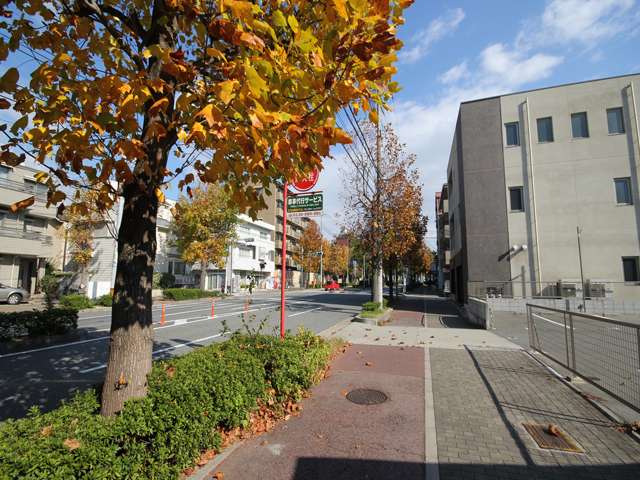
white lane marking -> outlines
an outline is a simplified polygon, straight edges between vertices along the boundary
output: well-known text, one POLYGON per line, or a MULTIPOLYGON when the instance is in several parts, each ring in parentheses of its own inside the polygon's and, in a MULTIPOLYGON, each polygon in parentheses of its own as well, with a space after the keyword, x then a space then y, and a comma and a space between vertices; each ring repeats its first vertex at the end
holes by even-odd
MULTIPOLYGON (((158 350, 152 352, 152 355, 155 355, 194 344, 200 342, 223 336, 229 333, 221 333, 217 334, 192 340, 188 342, 182 343, 158 350)), ((102 364, 97 366, 82 370, 78 373, 87 373, 105 368, 107 364, 102 364)))
POLYGON ((425 346, 424 353, 424 388, 425 428, 425 480, 439 480, 439 466, 435 409, 433 386, 433 379, 431 367, 430 350, 428 346, 425 346))
MULTIPOLYGON (((199 302, 177 303, 167 304, 166 307, 168 309, 170 308, 185 307, 202 304, 204 309, 205 306, 210 309, 211 302, 201 301, 197 301, 199 302)), ((108 311, 101 315, 89 316, 82 316, 82 314, 79 315, 79 320, 87 320, 92 319, 110 317, 112 312, 108 311)), ((214 302, 217 308, 218 307, 237 304, 239 302, 214 302)), ((161 303, 163 302, 157 303, 154 302, 154 306, 152 308, 153 311, 161 310, 161 303)))
POLYGON ((49 350, 70 346, 92 342, 109 338, 108 336, 104 336, 91 339, 72 342, 64 344, 56 345, 34 349, 0 355, 0 358, 5 358, 15 356, 23 355, 27 355, 31 353, 49 350))
POLYGON ((569 329, 569 326, 564 327, 566 326, 565 325, 558 322, 553 321, 549 319, 543 317, 535 313, 531 314, 541 320, 557 325, 561 327, 569 329))
MULTIPOLYGON (((104 336, 94 338, 45 347, 0 355, 0 358, 4 358, 22 355, 26 355, 43 351, 57 349, 96 341, 109 339, 111 336, 104 336)), ((155 327, 154 330, 157 330, 196 323, 211 320, 212 316, 203 317, 193 317, 186 319, 182 322, 179 320, 170 325, 155 327)), ((233 312, 217 315, 215 315, 214 320, 216 319, 246 313, 243 309, 242 311, 233 312)), ((266 308, 251 309, 246 311, 248 313, 269 309, 272 307, 264 307, 266 308)), ((99 332, 109 331, 109 329, 96 330, 99 332)), ((154 322, 155 326, 159 322, 154 322)))
POLYGON ((300 312, 294 314, 288 315, 288 319, 289 318, 304 314, 321 309, 323 307, 318 307, 306 311, 300 312))

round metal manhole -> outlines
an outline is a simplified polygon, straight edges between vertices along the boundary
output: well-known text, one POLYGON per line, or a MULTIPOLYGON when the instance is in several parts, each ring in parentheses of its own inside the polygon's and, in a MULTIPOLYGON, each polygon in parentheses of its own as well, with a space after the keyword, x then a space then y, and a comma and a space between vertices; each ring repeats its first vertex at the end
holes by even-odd
POLYGON ((384 402, 388 399, 387 395, 381 391, 372 389, 356 389, 349 392, 346 396, 347 399, 352 402, 361 405, 373 405, 380 404, 384 402))

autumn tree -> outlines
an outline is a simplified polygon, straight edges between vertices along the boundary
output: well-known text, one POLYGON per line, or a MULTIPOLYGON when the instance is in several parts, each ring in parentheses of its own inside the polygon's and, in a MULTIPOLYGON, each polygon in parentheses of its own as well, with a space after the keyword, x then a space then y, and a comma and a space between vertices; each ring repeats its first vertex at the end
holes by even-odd
POLYGON ((409 251, 421 242, 426 231, 427 219, 422 213, 422 187, 415 163, 415 155, 408 153, 389 123, 379 128, 370 122, 355 119, 353 136, 359 140, 346 150, 352 162, 351 167, 344 170, 344 183, 345 219, 346 227, 372 255, 372 265, 381 262, 386 272, 387 281, 393 295, 393 282, 403 264, 403 260, 409 251))
POLYGON ((224 182, 235 205, 254 214, 266 205, 262 197, 272 182, 288 180, 320 167, 332 144, 350 142, 349 135, 335 126, 335 114, 347 105, 370 112, 375 104, 383 109, 397 86, 391 79, 396 53, 402 44, 395 35, 404 9, 414 0, 247 1, 243 0, 38 0, 16 1, 0 0, 0 60, 23 64, 26 56, 34 67, 29 82, 20 77, 17 67, 8 68, 0 79, 1 108, 11 108, 22 117, 9 128, 0 128, 9 140, 1 149, 0 161, 14 166, 30 155, 50 174, 40 180, 49 186, 48 203, 61 206, 75 202, 64 190, 85 182, 107 205, 119 195, 124 201, 118 244, 118 258, 108 360, 102 396, 102 413, 108 416, 120 410, 128 398, 145 397, 152 356, 151 290, 156 247, 156 216, 167 182, 174 181, 188 192, 196 179, 206 183, 224 182))
POLYGON ((220 185, 201 185, 194 189, 191 198, 182 197, 176 205, 171 226, 172 242, 177 248, 183 260, 189 263, 198 263, 200 270, 200 288, 206 289, 207 268, 210 263, 220 267, 224 266, 229 246, 235 237, 235 229, 237 222, 237 210, 231 206, 229 195, 220 185))
POLYGON ((324 271, 335 275, 336 276, 341 276, 345 275, 348 267, 348 246, 334 241, 330 242, 326 239, 323 247, 324 257, 324 271))
POLYGON ((299 248, 293 253, 293 257, 296 262, 301 265, 305 272, 318 272, 320 267, 320 254, 323 237, 318 225, 314 220, 309 220, 300 237, 299 248))

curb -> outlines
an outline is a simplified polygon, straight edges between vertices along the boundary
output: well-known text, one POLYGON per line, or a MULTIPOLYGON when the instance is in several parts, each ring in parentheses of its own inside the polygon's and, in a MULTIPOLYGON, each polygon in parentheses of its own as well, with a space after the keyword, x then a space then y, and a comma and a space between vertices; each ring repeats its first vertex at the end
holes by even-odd
POLYGON ((390 317, 393 311, 393 308, 387 308, 386 312, 381 315, 381 316, 373 318, 364 318, 357 315, 352 319, 352 322, 361 323, 372 325, 379 326, 381 322, 386 322, 390 317))
POLYGON ((239 447, 244 444, 245 440, 239 440, 214 457, 214 458, 204 465, 191 475, 185 478, 191 480, 206 480, 211 473, 239 447))

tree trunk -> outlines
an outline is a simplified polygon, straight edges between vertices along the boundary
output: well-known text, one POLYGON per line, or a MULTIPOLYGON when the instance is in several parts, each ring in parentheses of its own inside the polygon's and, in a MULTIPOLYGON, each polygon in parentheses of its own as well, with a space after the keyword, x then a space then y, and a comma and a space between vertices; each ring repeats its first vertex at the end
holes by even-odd
POLYGON ((118 239, 118 259, 114 291, 108 362, 102 393, 102 415, 111 416, 122 409, 126 400, 144 397, 147 392, 147 378, 152 366, 153 333, 152 322, 152 282, 156 251, 156 224, 158 201, 152 189, 144 189, 137 183, 130 183, 123 188, 124 206, 118 239))
POLYGON ((201 261, 201 266, 200 285, 200 289, 202 290, 206 290, 207 278, 207 270, 206 263, 201 261))

